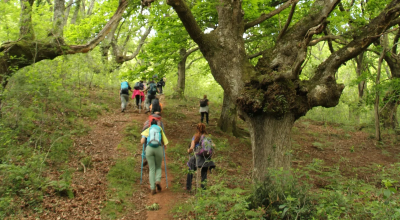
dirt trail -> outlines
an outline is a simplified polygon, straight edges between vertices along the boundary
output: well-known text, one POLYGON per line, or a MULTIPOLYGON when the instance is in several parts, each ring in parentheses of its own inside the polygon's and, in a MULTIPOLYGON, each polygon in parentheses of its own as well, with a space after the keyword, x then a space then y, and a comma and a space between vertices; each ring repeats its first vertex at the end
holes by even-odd
MULTIPOLYGON (((168 188, 166 188, 165 165, 163 160, 162 165, 162 179, 161 177, 162 192, 154 195, 149 195, 147 202, 147 206, 156 203, 160 205, 160 209, 155 211, 147 211, 147 219, 150 220, 173 219, 172 214, 168 212, 174 207, 178 201, 182 200, 186 196, 181 193, 173 192, 173 183, 175 179, 173 174, 167 170, 168 188)), ((172 134, 172 128, 169 129, 168 123, 164 120, 165 133, 169 141, 169 145, 167 147, 173 148, 174 146, 179 140, 176 139, 175 135, 172 134)), ((149 190, 148 172, 148 168, 144 172, 147 174, 143 176, 144 190, 149 190)), ((165 109, 168 105, 163 97, 160 99, 165 109)), ((168 154, 166 154, 166 160, 168 165, 169 160, 168 158, 168 154)))
MULTIPOLYGON (((43 200, 44 213, 38 214, 34 214, 28 217, 34 219, 40 216, 40 219, 101 219, 101 211, 108 199, 107 194, 107 173, 122 153, 117 151, 117 147, 124 137, 124 131, 127 125, 134 120, 139 122, 141 126, 148 117, 148 114, 143 113, 139 114, 131 106, 123 113, 120 112, 119 103, 115 102, 113 112, 102 115, 96 120, 84 120, 92 130, 86 136, 74 138, 74 150, 76 153, 76 157, 70 159, 68 165, 70 169, 74 169, 71 185, 73 189, 74 198, 62 197, 58 196, 54 190, 47 193, 51 194, 43 200), (91 156, 93 165, 90 167, 86 167, 81 163, 81 159, 86 156, 91 156)), ((180 196, 172 191, 172 184, 174 177, 170 171, 168 174, 168 182, 169 188, 166 190, 164 167, 164 161, 162 167, 163 171, 162 176, 162 192, 152 196, 149 189, 148 172, 148 165, 143 169, 143 183, 140 187, 140 181, 137 181, 138 189, 127 202, 134 203, 136 211, 132 213, 126 213, 123 219, 172 219, 169 211, 180 196), (156 211, 146 211, 145 206, 154 203, 160 204, 160 209, 156 211)), ((134 168, 136 172, 140 173, 140 165, 142 146, 138 143, 131 143, 137 146, 136 159, 139 166, 134 168)), ((59 180, 62 173, 56 170, 47 174, 48 179, 59 180)), ((177 141, 171 138, 169 148, 177 141)), ((166 134, 168 138, 169 132, 166 128, 166 134)), ((164 124, 168 129, 168 124, 164 124)))

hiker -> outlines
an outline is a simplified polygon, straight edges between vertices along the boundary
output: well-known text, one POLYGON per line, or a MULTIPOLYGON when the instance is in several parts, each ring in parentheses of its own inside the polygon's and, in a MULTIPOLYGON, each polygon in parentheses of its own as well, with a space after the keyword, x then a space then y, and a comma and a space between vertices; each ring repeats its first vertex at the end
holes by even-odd
POLYGON ((208 126, 209 122, 209 100, 207 99, 207 95, 204 95, 203 99, 201 100, 200 101, 200 108, 199 112, 201 113, 201 123, 203 123, 204 115, 206 116, 206 122, 208 126))
MULTIPOLYGON (((159 112, 155 112, 155 113, 150 115, 148 119, 144 124, 142 129, 142 133, 144 131, 151 126, 151 122, 153 119, 157 121, 157 125, 161 127, 164 131, 164 125, 162 121, 161 120, 161 113, 159 112)), ((148 163, 146 159, 147 158, 144 158, 143 165, 143 167, 147 165, 148 163)), ((144 148, 145 150, 147 146, 146 145, 147 142, 143 143, 145 144, 144 148)))
POLYGON ((189 167, 189 171, 187 175, 186 190, 191 191, 192 186, 193 172, 197 170, 197 168, 201 168, 201 188, 206 190, 206 186, 207 173, 209 169, 210 171, 216 167, 214 162, 211 161, 212 153, 212 147, 209 153, 204 153, 203 149, 207 143, 210 147, 216 146, 212 142, 206 130, 206 126, 202 123, 197 124, 197 130, 195 135, 193 137, 189 148, 187 151, 188 153, 195 152, 193 157, 192 155, 187 164, 189 167))
POLYGON ((163 88, 165 85, 165 83, 163 78, 161 78, 161 80, 157 83, 157 87, 160 94, 163 94, 163 88))
POLYGON ((132 97, 132 99, 136 98, 136 105, 139 110, 139 104, 140 98, 143 103, 144 101, 144 94, 141 90, 142 87, 143 89, 143 84, 140 83, 144 81, 139 82, 135 83, 134 90, 132 97))
POLYGON ((151 114, 155 114, 153 113, 157 112, 161 113, 163 108, 161 102, 160 102, 158 97, 154 98, 156 99, 153 99, 151 104, 150 107, 151 114))
POLYGON ((121 112, 124 112, 126 108, 127 104, 129 100, 129 91, 133 92, 132 89, 127 81, 123 81, 121 84, 120 94, 121 102, 121 112))
POLYGON ((144 113, 150 112, 150 105, 152 102, 152 100, 156 98, 156 95, 158 91, 155 83, 153 82, 155 81, 150 81, 149 85, 148 85, 147 89, 143 90, 143 92, 146 92, 147 90, 147 94, 145 104, 146 112, 144 113))
POLYGON ((161 183, 161 174, 162 170, 161 167, 163 156, 163 146, 165 149, 168 144, 168 140, 165 135, 163 129, 157 125, 157 122, 154 118, 151 122, 151 126, 141 133, 142 137, 141 142, 143 145, 146 141, 148 146, 145 151, 146 153, 146 158, 148 162, 149 166, 149 178, 151 193, 152 195, 156 194, 156 187, 158 192, 162 191, 161 183))

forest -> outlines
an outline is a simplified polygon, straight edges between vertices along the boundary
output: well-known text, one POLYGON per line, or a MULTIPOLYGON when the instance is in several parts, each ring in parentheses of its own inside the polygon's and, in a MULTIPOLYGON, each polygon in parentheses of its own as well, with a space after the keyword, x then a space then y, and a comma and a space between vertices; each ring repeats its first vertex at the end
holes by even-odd
POLYGON ((400 129, 399 125, 400 83, 400 0, 108 0, 0 0, 0 219, 297 219, 400 219, 400 129), (150 148, 140 143, 145 138, 143 125, 154 112, 148 112, 147 101, 154 81, 164 80, 165 84, 155 97, 162 105, 162 131, 168 139, 163 150, 161 181, 155 183, 163 186, 156 193, 151 175, 154 164, 145 165, 143 161, 150 148), (206 137, 213 142, 212 160, 216 169, 206 170, 204 180, 203 167, 193 170, 190 165, 190 149, 195 143, 200 122, 204 123, 206 137), (135 96, 128 91, 128 103, 125 109, 122 84, 126 81, 134 91, 141 80, 148 86, 145 103, 136 104, 135 96), (206 120, 202 120, 204 94, 208 98, 206 120), (193 187, 188 189, 189 177, 193 178, 193 187))

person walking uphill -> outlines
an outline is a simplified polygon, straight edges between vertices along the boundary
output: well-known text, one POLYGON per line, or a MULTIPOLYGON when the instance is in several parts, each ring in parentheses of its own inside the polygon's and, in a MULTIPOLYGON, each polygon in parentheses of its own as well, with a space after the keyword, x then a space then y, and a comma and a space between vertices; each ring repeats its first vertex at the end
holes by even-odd
POLYGON ((193 172, 197 170, 197 168, 201 168, 201 185, 202 189, 206 189, 206 185, 207 173, 209 169, 210 171, 216 167, 215 163, 211 160, 213 151, 211 147, 216 146, 212 142, 206 130, 206 126, 202 123, 197 124, 197 130, 195 135, 193 136, 190 147, 187 151, 188 153, 195 152, 194 156, 190 157, 189 161, 187 164, 189 167, 189 171, 187 175, 186 190, 190 191, 192 188, 193 172))
POLYGON ((156 84, 155 85, 154 81, 150 81, 150 82, 147 89, 143 90, 143 92, 147 92, 145 107, 147 111, 146 112, 146 113, 150 111, 149 107, 152 102, 152 100, 156 98, 156 95, 158 91, 156 84))
POLYGON ((147 138, 146 157, 148 162, 149 168, 149 178, 151 193, 152 195, 156 194, 156 187, 158 192, 162 191, 161 183, 161 174, 162 170, 161 167, 163 156, 163 147, 165 148, 168 144, 168 140, 165 135, 163 129, 157 125, 157 120, 151 120, 151 126, 140 134, 142 135, 141 143, 144 144, 147 138))
POLYGON ((209 100, 207 99, 207 95, 204 95, 203 99, 201 100, 200 101, 200 108, 199 112, 201 113, 201 123, 203 123, 204 115, 206 116, 206 122, 208 126, 209 122, 209 100))
POLYGON ((129 100, 129 91, 133 92, 132 89, 127 81, 123 81, 121 84, 120 94, 121 102, 121 112, 124 112, 126 108, 127 104, 129 100))

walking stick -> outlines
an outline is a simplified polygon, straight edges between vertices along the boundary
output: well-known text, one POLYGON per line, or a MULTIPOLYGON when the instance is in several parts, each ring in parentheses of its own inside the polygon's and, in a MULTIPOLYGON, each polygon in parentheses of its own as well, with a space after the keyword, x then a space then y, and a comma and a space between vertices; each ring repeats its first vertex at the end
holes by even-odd
POLYGON ((165 145, 163 148, 164 160, 165 168, 166 182, 166 188, 168 188, 168 184, 167 173, 167 167, 166 163, 165 150, 165 145))
POLYGON ((145 155, 144 150, 145 146, 145 142, 143 145, 142 153, 141 158, 142 156, 141 167, 141 173, 140 184, 142 184, 142 180, 143 170, 143 163, 145 155))

